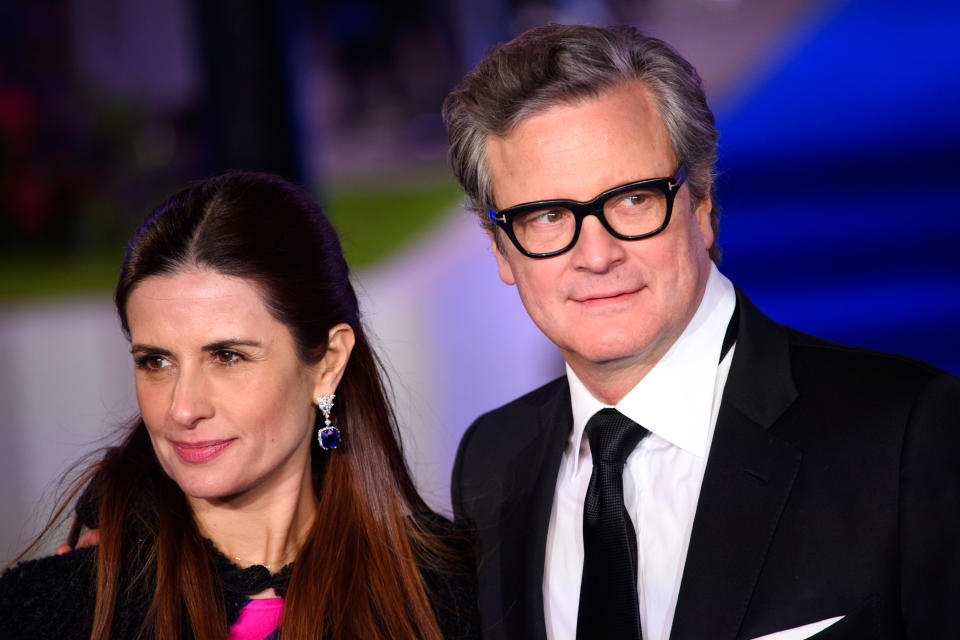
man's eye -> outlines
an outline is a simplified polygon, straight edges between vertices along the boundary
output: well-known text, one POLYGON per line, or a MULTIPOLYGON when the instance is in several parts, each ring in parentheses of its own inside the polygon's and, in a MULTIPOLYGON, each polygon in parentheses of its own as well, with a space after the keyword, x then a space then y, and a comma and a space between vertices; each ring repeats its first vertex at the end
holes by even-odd
POLYGON ((567 211, 562 209, 553 209, 551 210, 546 210, 539 213, 536 217, 536 222, 540 224, 544 224, 548 225, 557 223, 563 220, 567 214, 567 211))
POLYGON ((636 194, 631 194, 624 197, 621 202, 624 206, 633 207, 643 206, 648 203, 650 199, 649 194, 645 193, 634 193, 636 194))

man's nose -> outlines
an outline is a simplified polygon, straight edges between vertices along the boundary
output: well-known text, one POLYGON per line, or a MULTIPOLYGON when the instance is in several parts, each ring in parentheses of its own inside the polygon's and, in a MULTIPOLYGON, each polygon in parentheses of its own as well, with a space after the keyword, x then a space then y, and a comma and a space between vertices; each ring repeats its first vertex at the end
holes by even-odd
POLYGON ((605 272, 623 261, 626 255, 623 243, 608 232, 596 215, 587 215, 582 221, 580 233, 576 243, 572 250, 575 267, 599 273, 605 272))
POLYGON ((213 405, 210 400, 210 396, 207 379, 200 367, 183 367, 176 383, 171 401, 170 416, 174 422, 187 428, 194 428, 200 420, 211 417, 213 413, 213 405))

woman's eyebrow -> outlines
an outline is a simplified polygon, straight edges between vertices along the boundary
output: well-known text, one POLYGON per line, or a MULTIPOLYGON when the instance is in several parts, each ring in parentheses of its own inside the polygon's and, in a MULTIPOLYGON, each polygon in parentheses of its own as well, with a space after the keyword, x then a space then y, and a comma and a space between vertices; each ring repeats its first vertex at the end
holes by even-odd
POLYGON ((254 340, 234 339, 226 339, 207 344, 201 348, 205 351, 215 351, 223 349, 228 349, 239 346, 262 347, 262 343, 254 340))
POLYGON ((172 355, 172 351, 151 345, 143 344, 133 344, 130 349, 131 355, 140 352, 147 352, 159 355, 168 356, 172 355))

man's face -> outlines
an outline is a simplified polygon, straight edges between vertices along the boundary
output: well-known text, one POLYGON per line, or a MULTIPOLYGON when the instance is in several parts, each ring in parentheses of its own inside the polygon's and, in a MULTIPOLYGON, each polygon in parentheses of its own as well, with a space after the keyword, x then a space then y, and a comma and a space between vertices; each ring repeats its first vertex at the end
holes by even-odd
MULTIPOLYGON (((500 277, 505 283, 516 285, 524 306, 537 326, 561 349, 567 361, 582 378, 603 370, 637 371, 641 378, 675 341, 698 308, 709 272, 708 250, 714 239, 710 224, 711 203, 708 197, 693 210, 688 188, 684 185, 678 192, 668 227, 657 236, 635 241, 621 241, 610 235, 594 215, 584 219, 578 243, 563 255, 542 259, 525 258, 503 235, 503 254, 494 246, 500 277)), ((664 123, 646 89, 639 83, 629 83, 612 90, 595 99, 552 107, 523 121, 505 137, 490 136, 487 141, 487 155, 497 209, 537 200, 560 198, 585 201, 612 187, 642 179, 673 176, 677 168, 664 123)))

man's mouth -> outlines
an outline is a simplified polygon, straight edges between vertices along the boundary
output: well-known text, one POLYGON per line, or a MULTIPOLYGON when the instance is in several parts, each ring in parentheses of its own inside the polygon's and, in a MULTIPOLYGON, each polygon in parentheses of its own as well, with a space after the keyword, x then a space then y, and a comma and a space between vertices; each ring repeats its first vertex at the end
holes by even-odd
POLYGON ((592 306, 622 302, 627 300, 632 296, 638 293, 642 289, 621 290, 605 292, 598 292, 572 297, 575 302, 592 306))

